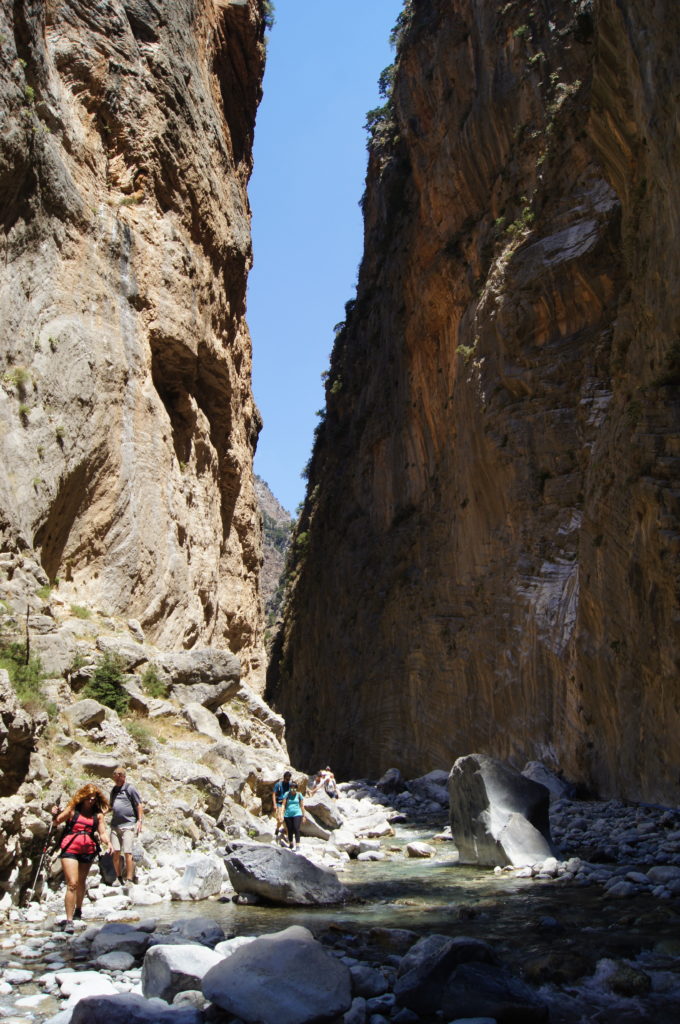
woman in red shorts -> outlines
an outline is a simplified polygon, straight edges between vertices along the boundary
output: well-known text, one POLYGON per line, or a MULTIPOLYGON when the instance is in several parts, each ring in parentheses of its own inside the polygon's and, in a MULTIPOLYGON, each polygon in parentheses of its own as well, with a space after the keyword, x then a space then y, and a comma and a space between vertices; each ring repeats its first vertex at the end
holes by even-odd
POLYGON ((109 806, 106 797, 94 784, 88 783, 80 788, 61 812, 57 806, 52 809, 55 826, 67 820, 68 826, 60 844, 61 864, 66 883, 65 902, 66 920, 63 927, 65 931, 74 932, 73 921, 81 918, 87 876, 97 853, 98 842, 106 851, 111 852, 111 844, 105 828, 104 815, 109 806))

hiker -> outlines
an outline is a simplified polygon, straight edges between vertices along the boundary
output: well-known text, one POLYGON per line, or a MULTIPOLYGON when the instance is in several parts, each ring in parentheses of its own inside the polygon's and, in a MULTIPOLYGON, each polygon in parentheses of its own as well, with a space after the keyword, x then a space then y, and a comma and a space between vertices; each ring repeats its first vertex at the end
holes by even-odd
POLYGON ((114 784, 110 796, 110 804, 113 814, 111 824, 111 838, 113 853, 114 866, 119 884, 132 883, 134 879, 135 868, 132 850, 134 836, 141 833, 143 824, 144 810, 139 792, 131 783, 126 782, 126 768, 119 764, 113 771, 114 784), (121 850, 125 858, 125 876, 122 875, 121 850))
POLYGON ((286 771, 283 775, 282 779, 275 783, 272 796, 273 808, 276 820, 275 837, 276 838, 285 836, 284 819, 284 802, 290 787, 291 771, 286 771))
POLYGON ((337 799, 338 795, 337 785, 334 774, 328 765, 326 768, 322 769, 317 773, 312 786, 309 792, 310 796, 323 789, 328 796, 337 799))
POLYGON ((302 822, 307 819, 304 813, 304 803, 302 795, 299 791, 296 782, 291 782, 287 795, 284 801, 284 809, 283 814, 288 837, 288 845, 291 850, 299 850, 300 846, 300 831, 302 822))
POLYGON ((65 901, 66 920, 63 925, 63 931, 74 932, 74 920, 80 920, 88 873, 100 846, 111 852, 111 843, 106 831, 104 816, 109 806, 105 796, 92 782, 80 788, 61 812, 56 804, 52 809, 53 824, 58 825, 65 821, 69 822, 60 843, 61 864, 66 884, 65 901))

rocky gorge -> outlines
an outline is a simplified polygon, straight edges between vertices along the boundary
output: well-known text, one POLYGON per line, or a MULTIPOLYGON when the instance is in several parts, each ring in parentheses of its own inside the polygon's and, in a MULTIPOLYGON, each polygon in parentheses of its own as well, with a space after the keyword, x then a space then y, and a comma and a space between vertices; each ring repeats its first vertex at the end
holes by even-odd
POLYGON ((252 398, 245 293, 251 258, 247 188, 271 5, 260 0, 21 0, 0 6, 1 379, 0 384, 0 1018, 10 1024, 438 1024, 450 1021, 675 1024, 680 997, 680 842, 674 480, 677 391, 674 233, 673 27, 678 16, 666 1, 643 10, 625 0, 406 0, 394 31, 395 64, 381 76, 386 105, 371 112, 364 255, 357 294, 338 330, 302 513, 289 547, 290 519, 251 466, 261 420, 252 398), (108 791, 118 763, 142 792, 145 814, 132 884, 108 886, 94 867, 74 933, 62 930, 63 887, 50 811, 87 780, 108 791), (289 769, 306 800, 300 852, 283 848, 275 836, 271 790, 289 769), (311 789, 308 772, 330 762, 341 780, 336 798, 311 789), (266 627, 278 625, 265 692, 266 627), (285 602, 277 580, 287 549, 285 602))
POLYGON ((393 763, 414 776, 477 749, 521 765, 535 757, 552 764, 594 794, 677 804, 680 795, 677 572, 678 320, 676 275, 677 99, 668 84, 677 77, 677 56, 669 42, 677 27, 676 5, 606 0, 495 3, 491 0, 415 0, 405 5, 395 34, 396 62, 384 73, 385 106, 371 113, 372 138, 364 202, 365 244, 357 291, 338 330, 326 385, 326 406, 308 469, 308 491, 296 538, 287 614, 267 693, 282 714, 306 705, 305 722, 289 714, 288 742, 294 761, 315 763, 328 757, 343 776, 377 775, 393 763))

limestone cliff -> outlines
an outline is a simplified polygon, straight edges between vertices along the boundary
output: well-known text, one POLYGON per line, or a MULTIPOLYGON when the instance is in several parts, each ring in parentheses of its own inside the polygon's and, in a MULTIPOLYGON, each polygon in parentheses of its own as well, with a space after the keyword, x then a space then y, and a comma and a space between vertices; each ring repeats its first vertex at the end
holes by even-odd
POLYGON ((522 763, 531 756, 550 760, 571 777, 606 794, 673 802, 679 800, 680 650, 678 630, 680 319, 678 206, 680 199, 677 80, 680 13, 670 0, 652 5, 625 0, 514 0, 414 0, 404 5, 390 103, 374 116, 365 204, 365 250, 357 292, 332 353, 325 413, 310 464, 309 489, 295 544, 296 562, 284 634, 268 691, 288 720, 288 745, 296 763, 330 762, 341 774, 378 773, 394 763, 413 775, 475 750, 522 763))
POLYGON ((134 617, 155 644, 171 649, 208 644, 237 652, 252 683, 261 675, 261 613, 258 592, 261 534, 252 479, 252 456, 260 424, 250 387, 250 340, 244 317, 246 277, 251 261, 250 220, 246 188, 251 169, 251 147, 264 58, 262 0, 109 0, 19 0, 0 6, 0 308, 0 545, 6 552, 35 552, 50 582, 60 581, 60 593, 105 613, 134 617))

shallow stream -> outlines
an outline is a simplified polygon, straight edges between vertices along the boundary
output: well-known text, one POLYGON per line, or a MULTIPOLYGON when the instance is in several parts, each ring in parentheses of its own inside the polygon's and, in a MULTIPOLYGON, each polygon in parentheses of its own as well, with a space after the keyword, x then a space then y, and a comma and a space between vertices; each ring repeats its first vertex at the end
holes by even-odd
MULTIPOLYGON (((305 925, 318 937, 330 931, 350 953, 354 936, 373 927, 404 928, 423 934, 469 935, 487 941, 511 969, 533 983, 541 985, 551 1004, 551 1024, 597 1021, 601 1024, 676 1024, 680 1019, 680 906, 677 900, 663 904, 651 897, 611 898, 598 886, 581 887, 494 875, 493 871, 457 866, 453 845, 436 842, 437 855, 433 860, 407 858, 402 848, 413 839, 431 841, 436 829, 398 828, 398 835, 382 845, 391 858, 372 862, 350 861, 340 876, 356 901, 340 908, 278 908, 235 904, 230 901, 174 902, 138 909, 142 918, 154 918, 159 925, 198 914, 218 921, 227 935, 256 935, 280 930, 292 924, 305 925), (630 993, 613 992, 608 981, 612 963, 633 968, 630 993), (652 983, 649 991, 637 991, 636 972, 648 975, 652 983)), ((16 1014, 15 997, 37 991, 34 983, 16 986, 11 994, 0 997, 0 1016, 9 1024, 44 1020, 56 1011, 54 1007, 16 1014)), ((0 967, 16 961, 9 949, 0 950, 0 967)))

